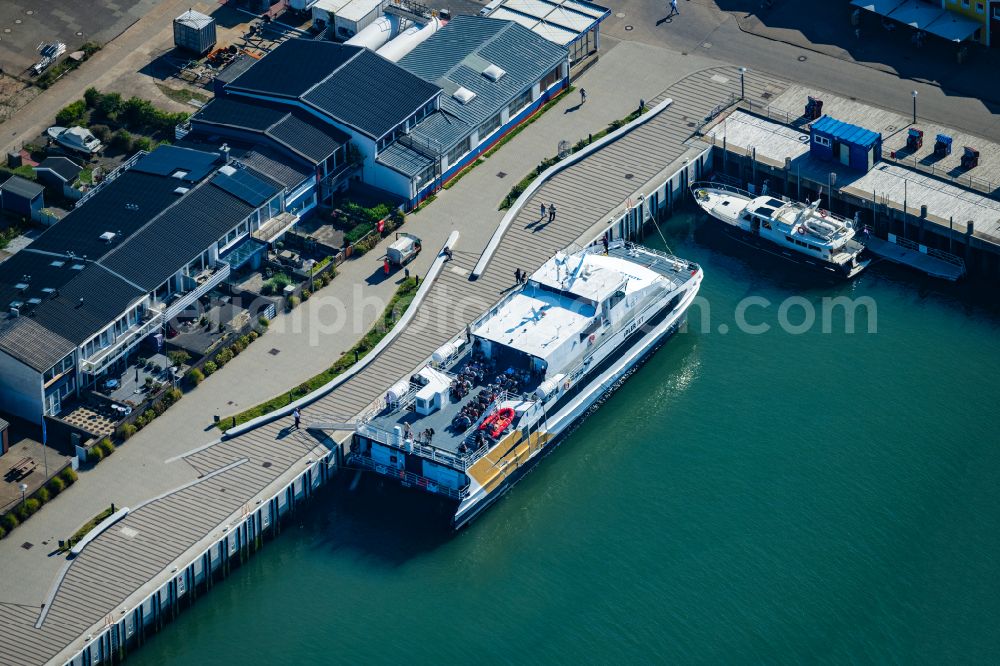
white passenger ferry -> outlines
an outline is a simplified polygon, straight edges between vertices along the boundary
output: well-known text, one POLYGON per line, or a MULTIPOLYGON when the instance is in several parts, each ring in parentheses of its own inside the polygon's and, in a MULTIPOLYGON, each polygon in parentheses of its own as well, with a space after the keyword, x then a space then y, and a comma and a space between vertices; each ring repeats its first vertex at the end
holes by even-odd
POLYGON ((756 196, 746 191, 720 183, 710 182, 696 182, 690 188, 698 205, 713 218, 723 223, 722 228, 731 236, 742 242, 800 264, 831 272, 845 278, 852 278, 862 271, 871 261, 860 259, 865 247, 855 239, 855 229, 852 222, 819 208, 819 200, 806 204, 771 195, 756 196))
POLYGON ((409 486, 446 498, 454 511, 451 524, 457 529, 467 523, 520 479, 576 420, 680 326, 700 286, 704 272, 694 263, 640 246, 619 241, 611 243, 606 255, 600 245, 569 254, 559 253, 457 337, 436 352, 429 363, 412 376, 399 381, 356 427, 348 462, 409 486))

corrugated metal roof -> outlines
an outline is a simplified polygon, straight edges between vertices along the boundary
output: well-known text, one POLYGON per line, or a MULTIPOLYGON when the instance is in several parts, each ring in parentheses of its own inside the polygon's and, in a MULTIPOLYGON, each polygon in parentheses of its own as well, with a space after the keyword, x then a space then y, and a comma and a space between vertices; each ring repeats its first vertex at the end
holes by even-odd
POLYGON ((439 111, 430 115, 411 132, 413 137, 425 145, 433 146, 442 151, 446 150, 471 133, 473 127, 445 111, 439 111))
POLYGON ((29 200, 34 198, 44 192, 44 186, 26 179, 19 176, 13 175, 4 182, 0 187, 4 194, 9 193, 29 200))
POLYGON ((881 138, 879 133, 835 119, 829 116, 825 115, 812 123, 811 130, 826 134, 840 141, 852 143, 866 147, 871 147, 881 138))
POLYGON ((362 47, 349 46, 325 40, 299 39, 288 39, 227 84, 228 88, 291 98, 298 98, 366 49, 362 47))
POLYGON ((16 317, 0 324, 0 350, 41 373, 51 367, 72 351, 75 345, 29 317, 16 317))
POLYGON ((442 97, 441 108, 473 128, 494 116, 520 94, 569 57, 567 49, 538 36, 526 28, 513 22, 475 16, 457 16, 443 28, 404 57, 399 64, 423 79, 437 82, 444 88, 448 83, 470 89, 477 97, 466 105, 450 97, 442 97), (483 62, 497 65, 507 73, 495 82, 484 76, 482 69, 470 65, 483 62))
POLYGON ((440 92, 437 86, 364 48, 362 53, 303 95, 303 100, 329 116, 374 138, 380 138, 430 101, 440 92))
POLYGON ((226 96, 213 100, 191 118, 194 131, 204 133, 212 132, 209 126, 220 126, 265 135, 295 154, 308 160, 314 165, 320 164, 349 141, 349 136, 329 123, 325 123, 303 111, 285 108, 260 101, 234 96, 226 96))
POLYGON ((595 24, 607 18, 611 12, 608 8, 581 0, 507 0, 489 12, 488 17, 514 21, 557 44, 565 45, 576 39, 595 24))
POLYGON ((411 178, 423 172, 433 165, 433 161, 422 154, 397 141, 379 153, 377 158, 378 162, 411 178))

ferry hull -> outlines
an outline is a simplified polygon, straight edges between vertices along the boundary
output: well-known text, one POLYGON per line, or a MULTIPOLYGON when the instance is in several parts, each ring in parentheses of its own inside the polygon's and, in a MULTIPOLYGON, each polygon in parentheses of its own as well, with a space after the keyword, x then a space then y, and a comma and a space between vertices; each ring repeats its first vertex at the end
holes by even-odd
MULTIPOLYGON (((596 392, 577 412, 583 412, 565 419, 566 423, 539 452, 519 467, 491 492, 478 501, 463 510, 461 505, 457 505, 458 509, 452 521, 453 529, 458 530, 467 525, 503 496, 547 455, 555 450, 572 430, 572 426, 583 421, 594 404, 611 394, 618 388, 621 379, 642 366, 683 324, 686 317, 686 311, 641 353, 640 357, 614 376, 610 386, 596 392)), ((607 383, 607 380, 595 379, 595 383, 607 383)))

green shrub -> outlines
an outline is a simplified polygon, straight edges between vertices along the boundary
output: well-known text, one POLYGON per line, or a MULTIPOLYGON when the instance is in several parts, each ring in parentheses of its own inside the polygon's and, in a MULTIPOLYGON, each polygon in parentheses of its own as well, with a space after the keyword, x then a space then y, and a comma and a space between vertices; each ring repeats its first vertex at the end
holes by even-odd
POLYGON ((106 144, 110 142, 112 138, 112 130, 106 125, 102 124, 92 125, 90 129, 92 133, 102 142, 106 144))
POLYGON ((51 498, 50 492, 45 487, 41 487, 35 493, 33 497, 43 504, 49 501, 51 498))
POLYGON ((134 424, 137 430, 141 430, 146 426, 148 422, 144 415, 140 415, 135 419, 134 424))
POLYGON ((106 458, 116 452, 116 448, 112 441, 108 437, 104 437, 98 444, 98 446, 102 451, 106 458))
POLYGON ((203 369, 203 373, 205 376, 209 376, 214 373, 218 369, 216 363, 212 361, 209 361, 204 364, 203 369))
POLYGON ((5 537, 7 533, 6 530, 2 527, 0 527, 0 539, 6 538, 5 537))
POLYGON ((95 87, 88 87, 84 93, 84 100, 87 108, 96 108, 103 95, 95 87))
POLYGON ((0 517, 0 526, 8 532, 10 532, 18 526, 19 522, 17 516, 12 512, 10 512, 0 517))
POLYGON ((220 352, 216 355, 215 360, 216 365, 220 368, 233 359, 233 354, 230 348, 225 348, 220 352))
POLYGON ((124 441, 129 439, 138 431, 135 425, 127 423, 118 428, 118 436, 124 441))
POLYGON ((266 317, 262 316, 258 318, 258 324, 261 328, 266 329, 269 325, 269 321, 266 317))
POLYGON ((119 93, 113 92, 102 95, 96 103, 95 108, 98 114, 110 120, 117 120, 123 106, 123 98, 119 93))
POLYGON ((61 109, 56 115, 56 125, 67 126, 83 122, 87 109, 86 102, 82 99, 74 102, 61 109))
POLYGON ((193 368, 186 373, 185 378, 189 385, 193 387, 197 386, 203 381, 205 376, 201 371, 196 368, 193 368))
POLYGON ((170 405, 166 400, 161 399, 152 404, 152 408, 157 417, 158 416, 162 415, 167 409, 170 405))
POLYGON ((248 334, 248 338, 251 342, 259 338, 259 333, 255 330, 251 330, 248 334))
POLYGON ((64 490, 66 484, 63 479, 58 476, 51 478, 46 487, 52 497, 53 496, 57 495, 64 490))
POLYGON ((287 309, 291 310, 298 306, 301 302, 299 297, 294 295, 290 295, 287 300, 287 309))
POLYGON ((88 455, 88 460, 96 464, 101 461, 105 456, 104 451, 99 444, 93 447, 90 451, 88 455))
POLYGON ((169 359, 172 366, 182 366, 190 360, 190 355, 187 351, 181 350, 174 350, 167 353, 169 359))
POLYGON ((133 139, 131 134, 127 130, 119 129, 113 136, 111 142, 111 147, 121 150, 124 153, 129 154, 133 152, 133 139))
POLYGON ((180 400, 183 396, 182 391, 174 386, 166 391, 163 399, 167 404, 168 406, 173 404, 180 400))
POLYGON ((77 472, 73 469, 71 467, 67 467, 61 472, 59 476, 64 482, 66 486, 72 485, 78 478, 77 472))
POLYGON ((143 417, 146 419, 147 424, 153 421, 156 417, 156 413, 152 409, 148 409, 147 411, 143 413, 143 417))
POLYGON ((20 521, 24 521, 39 510, 41 506, 41 502, 33 498, 29 498, 19 505, 15 511, 20 521))
POLYGON ((147 137, 143 136, 139 136, 135 138, 133 145, 133 149, 136 151, 151 151, 154 147, 152 140, 147 137))
POLYGON ((308 300, 311 295, 311 292, 307 289, 303 289, 301 292, 301 300, 304 301, 308 300))

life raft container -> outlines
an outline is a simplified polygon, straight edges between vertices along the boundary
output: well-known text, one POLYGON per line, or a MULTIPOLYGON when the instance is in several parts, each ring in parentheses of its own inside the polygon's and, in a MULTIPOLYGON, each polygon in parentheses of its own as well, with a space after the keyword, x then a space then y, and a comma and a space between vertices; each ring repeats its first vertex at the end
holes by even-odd
POLYGON ((486 418, 479 427, 479 431, 486 430, 495 439, 514 421, 515 412, 512 408, 506 407, 498 410, 486 418))

